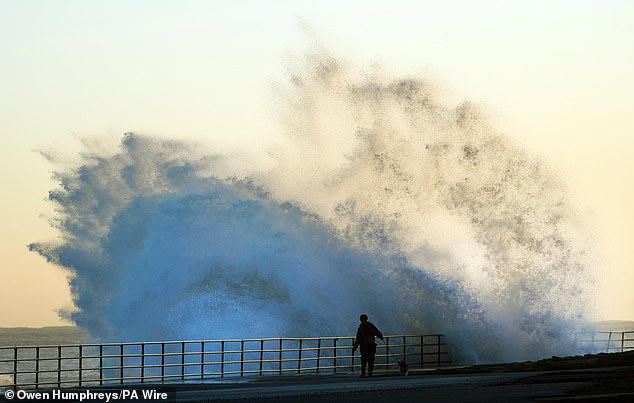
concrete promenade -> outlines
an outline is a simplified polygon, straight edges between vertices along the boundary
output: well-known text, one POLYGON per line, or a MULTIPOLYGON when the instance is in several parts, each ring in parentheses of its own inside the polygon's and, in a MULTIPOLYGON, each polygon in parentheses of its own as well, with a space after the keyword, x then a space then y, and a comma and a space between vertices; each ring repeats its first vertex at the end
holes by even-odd
POLYGON ((574 399, 600 401, 619 401, 634 402, 634 366, 556 371, 459 374, 427 374, 404 377, 398 376, 380 376, 362 379, 352 375, 322 376, 273 377, 247 382, 189 386, 182 385, 169 388, 171 400, 179 401, 242 401, 271 402, 276 401, 291 402, 336 401, 352 403, 370 401, 377 402, 480 402, 497 401, 502 402, 563 401, 574 399))
MULTIPOLYGON (((496 402, 579 401, 634 402, 634 364, 613 367, 521 372, 477 372, 459 373, 460 369, 449 370, 456 373, 430 371, 405 377, 394 374, 388 374, 361 379, 356 375, 318 375, 279 376, 246 378, 221 382, 124 385, 124 389, 152 389, 168 393, 168 401, 185 402, 215 401, 228 402, 344 402, 348 403, 365 402, 496 402)), ((90 387, 90 391, 110 391, 122 388, 114 385, 110 387, 90 387)), ((78 388, 69 388, 64 391, 83 390, 78 388)))
MULTIPOLYGON (((359 402, 511 402, 552 401, 583 401, 634 402, 634 351, 623 353, 602 354, 560 358, 556 357, 530 362, 419 370, 412 371, 409 376, 401 376, 396 372, 385 373, 371 378, 359 378, 357 374, 277 376, 211 379, 200 382, 157 384, 148 383, 90 387, 90 391, 115 391, 121 389, 151 389, 168 393, 168 401, 186 402, 192 401, 255 402, 313 402, 320 401, 353 403, 359 402)), ((81 391, 87 388, 68 388, 63 391, 81 391)))

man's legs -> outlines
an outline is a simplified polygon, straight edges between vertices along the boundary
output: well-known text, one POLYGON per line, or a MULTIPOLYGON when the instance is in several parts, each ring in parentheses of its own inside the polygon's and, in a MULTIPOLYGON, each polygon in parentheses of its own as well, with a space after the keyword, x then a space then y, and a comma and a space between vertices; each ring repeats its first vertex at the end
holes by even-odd
POLYGON ((368 364, 368 375, 371 376, 373 375, 373 372, 375 360, 375 353, 369 353, 366 359, 368 364))
MULTIPOLYGON (((365 376, 366 372, 366 366, 368 362, 368 355, 363 353, 361 355, 361 375, 362 377, 365 376)), ((371 372, 373 370, 370 370, 370 374, 371 372)))

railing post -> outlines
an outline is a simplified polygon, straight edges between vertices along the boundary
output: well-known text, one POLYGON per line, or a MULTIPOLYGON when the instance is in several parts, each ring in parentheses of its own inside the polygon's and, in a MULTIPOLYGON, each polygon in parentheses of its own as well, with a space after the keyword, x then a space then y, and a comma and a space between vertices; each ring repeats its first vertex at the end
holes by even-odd
POLYGON ((244 374, 244 339, 242 339, 241 342, 241 350, 240 369, 240 376, 242 377, 244 374))
POLYGON ((386 353, 386 370, 389 370, 389 336, 387 336, 385 337, 386 353))
POLYGON ((351 340, 352 343, 351 348, 351 366, 350 368, 352 373, 354 373, 354 361, 355 357, 354 344, 355 340, 353 337, 351 340))
POLYGON ((224 357, 225 343, 223 339, 221 342, 221 377, 224 377, 224 357))
POLYGON ((35 347, 35 389, 39 389, 40 387, 40 349, 39 347, 35 347))
POLYGON ((165 357, 165 344, 163 341, 161 344, 161 383, 164 383, 165 357))
POLYGON ((282 372, 282 356, 283 340, 281 337, 279 340, 279 373, 281 376, 282 372))
POLYGON ((406 336, 403 336, 403 362, 407 363, 407 347, 406 336))
POLYGON ((625 332, 622 332, 621 335, 621 352, 624 352, 624 344, 625 336, 625 332))
POLYGON ((611 330, 609 333, 609 334, 607 346, 606 351, 606 353, 609 353, 610 349, 611 340, 612 332, 611 330))
POLYGON ((145 375, 145 343, 141 343, 141 383, 144 383, 145 375))
POLYGON ((302 348, 303 340, 301 337, 299 341, 298 361, 298 374, 302 373, 301 372, 301 368, 302 352, 302 348))
POLYGON ((100 386, 103 385, 103 346, 101 343, 99 346, 99 369, 100 377, 99 375, 100 381, 100 386))
POLYGON ((58 355, 57 366, 57 384, 58 388, 61 388, 61 347, 59 344, 57 348, 58 355))
POLYGON ((18 350, 17 346, 15 347, 14 348, 13 367, 13 389, 17 391, 17 378, 18 350))
POLYGON ((424 335, 421 335, 420 338, 420 368, 422 369, 424 366, 424 335))
POLYGON ((120 344, 120 384, 123 384, 124 372, 124 345, 122 344, 120 344))
POLYGON ((333 354, 334 360, 333 364, 333 368, 335 374, 337 371, 337 338, 334 338, 333 343, 333 348, 334 352, 333 354))
POLYGON ((79 364, 78 362, 79 371, 78 378, 80 388, 82 385, 82 380, 83 376, 82 372, 83 362, 83 346, 81 345, 79 345, 78 350, 79 348, 78 354, 79 352, 79 364))
POLYGON ((205 355, 205 342, 203 341, 201 341, 201 379, 204 379, 204 373, 205 355))
POLYGON ((260 350, 259 369, 259 373, 260 377, 262 375, 263 363, 263 357, 264 343, 264 339, 261 339, 260 342, 260 350))
POLYGON ((37 348, 36 346, 36 350, 35 373, 35 384, 36 389, 39 389, 39 359, 40 353, 39 355, 40 350, 39 345, 37 348))
POLYGON ((317 351, 317 357, 316 372, 319 373, 320 361, 321 342, 321 338, 318 338, 317 351))
POLYGON ((441 336, 439 335, 437 335, 437 366, 440 367, 441 361, 441 336))
POLYGON ((181 380, 184 380, 185 358, 185 341, 182 341, 181 344, 181 380))

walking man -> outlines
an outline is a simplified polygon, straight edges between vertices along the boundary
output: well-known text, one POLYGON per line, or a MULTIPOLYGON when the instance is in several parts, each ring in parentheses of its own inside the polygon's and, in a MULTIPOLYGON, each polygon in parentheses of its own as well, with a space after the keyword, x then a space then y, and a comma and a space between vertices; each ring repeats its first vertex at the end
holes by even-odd
POLYGON ((382 340, 383 340, 383 334, 377 329, 375 325, 368 321, 368 316, 365 314, 360 314, 360 321, 353 347, 353 353, 360 345, 361 359, 361 377, 366 377, 366 364, 368 367, 368 375, 372 377, 374 366, 376 350, 375 336, 382 340))

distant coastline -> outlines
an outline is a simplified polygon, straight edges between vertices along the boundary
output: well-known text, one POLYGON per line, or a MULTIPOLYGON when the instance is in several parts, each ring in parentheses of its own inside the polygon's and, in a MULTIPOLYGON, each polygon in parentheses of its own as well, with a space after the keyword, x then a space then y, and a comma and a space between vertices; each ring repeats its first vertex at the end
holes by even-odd
POLYGON ((634 330, 634 321, 620 320, 607 320, 605 321, 600 321, 596 322, 599 331, 623 331, 634 330))
POLYGON ((72 328, 75 329, 79 328, 75 325, 61 325, 57 326, 45 326, 39 327, 31 326, 27 326, 5 327, 0 327, 0 331, 9 330, 19 330, 50 329, 68 329, 72 328))
POLYGON ((29 345, 47 345, 70 344, 76 344, 88 342, 90 337, 85 332, 76 326, 70 325, 65 326, 53 326, 37 328, 25 327, 0 328, 0 346, 29 345))

